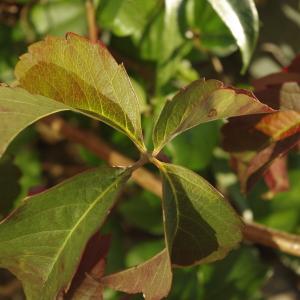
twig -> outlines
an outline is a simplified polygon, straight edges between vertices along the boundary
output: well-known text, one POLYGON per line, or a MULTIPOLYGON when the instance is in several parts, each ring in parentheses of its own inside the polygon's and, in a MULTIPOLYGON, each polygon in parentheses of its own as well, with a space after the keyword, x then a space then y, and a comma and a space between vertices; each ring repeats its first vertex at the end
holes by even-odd
POLYGON ((300 237, 296 235, 289 234, 281 231, 272 229, 265 226, 260 225, 256 223, 247 223, 244 230, 244 236, 247 240, 269 247, 277 249, 281 251, 292 255, 299 256, 300 254, 300 237))
MULTIPOLYGON (((103 141, 97 136, 91 133, 79 129, 69 124, 59 117, 54 119, 49 119, 47 122, 52 128, 69 140, 82 145, 102 159, 106 161, 111 165, 118 166, 131 166, 134 162, 134 161, 126 157, 110 147, 108 144, 103 141)), ((277 230, 274 230, 262 225, 255 223, 249 223, 244 220, 245 224, 244 235, 245 239, 251 242, 274 248, 291 255, 300 256, 300 237, 277 230)), ((134 181, 142 187, 146 189, 161 198, 162 196, 162 184, 160 179, 144 168, 140 168, 134 171, 132 176, 134 181)))
POLYGON ((98 31, 95 14, 95 8, 93 2, 93 0, 86 0, 86 12, 88 25, 89 35, 89 39, 94 43, 96 43, 98 40, 98 31))

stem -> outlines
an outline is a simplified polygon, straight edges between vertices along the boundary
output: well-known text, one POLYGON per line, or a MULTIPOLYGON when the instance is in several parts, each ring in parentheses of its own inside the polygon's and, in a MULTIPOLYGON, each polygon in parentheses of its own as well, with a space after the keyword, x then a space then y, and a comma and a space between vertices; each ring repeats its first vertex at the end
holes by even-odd
POLYGON ((89 34, 89 38, 91 42, 96 43, 98 40, 98 31, 95 14, 95 8, 93 2, 93 0, 86 0, 86 13, 88 25, 89 34))
POLYGON ((300 237, 296 235, 289 234, 281 231, 272 229, 255 223, 248 223, 245 227, 244 232, 244 236, 247 240, 264 245, 265 246, 277 249, 281 251, 292 255, 299 256, 300 254, 300 237))
MULTIPOLYGON (((147 162, 145 157, 142 157, 135 165, 135 162, 116 151, 94 134, 84 131, 72 126, 60 118, 57 118, 44 120, 53 130, 62 135, 67 139, 71 141, 82 145, 88 149, 97 156, 106 161, 111 165, 115 165, 130 166, 134 167, 132 177, 137 184, 161 198, 162 196, 162 181, 146 169, 140 167, 147 162)), ((244 220, 245 224, 244 234, 244 238, 249 241, 254 243, 259 244, 276 249, 291 255, 300 256, 300 237, 277 230, 272 229, 256 223, 249 223, 244 220)), ((157 160, 146 155, 147 160, 157 160)))

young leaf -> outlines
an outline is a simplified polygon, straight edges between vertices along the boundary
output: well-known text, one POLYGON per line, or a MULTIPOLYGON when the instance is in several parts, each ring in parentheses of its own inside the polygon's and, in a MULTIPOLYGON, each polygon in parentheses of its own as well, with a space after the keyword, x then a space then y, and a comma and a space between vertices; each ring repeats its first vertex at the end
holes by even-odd
POLYGON ((253 0, 208 0, 209 2, 229 29, 236 40, 237 44, 239 47, 242 55, 243 65, 243 71, 245 71, 248 66, 253 52, 255 47, 258 35, 259 29, 259 20, 257 11, 253 0))
POLYGON ((29 198, 14 212, 0 224, 0 267, 7 268, 21 280, 27 299, 37 300, 56 299, 57 295, 67 289, 79 263, 86 244, 91 235, 101 226, 115 201, 117 192, 128 177, 128 172, 118 168, 100 168, 79 175, 45 192, 29 198))
POLYGON ((154 154, 158 153, 166 143, 182 132, 187 130, 202 123, 218 119, 249 114, 271 112, 272 109, 258 101, 252 93, 248 91, 224 87, 222 82, 215 80, 202 80, 195 81, 175 95, 171 101, 167 101, 160 114, 153 131, 153 140, 155 148, 154 154))
POLYGON ((15 73, 20 85, 31 93, 46 96, 55 100, 66 104, 81 111, 89 116, 100 120, 128 135, 140 150, 145 150, 142 134, 138 97, 133 88, 123 65, 118 65, 106 48, 100 43, 93 44, 86 39, 71 33, 68 33, 66 38, 48 37, 43 41, 34 44, 29 47, 29 52, 23 55, 16 67, 15 73))
POLYGON ((145 300, 159 300, 167 296, 170 290, 172 281, 172 273, 170 261, 167 249, 164 249, 163 251, 142 264, 124 271, 103 277, 101 283, 110 288, 132 294, 139 293, 143 293, 145 300))
POLYGON ((13 88, 0 86, 0 157, 2 156, 10 142, 11 142, 18 133, 26 127, 45 116, 61 111, 70 109, 66 105, 42 96, 32 95, 25 90, 20 88, 13 88))
POLYGON ((164 214, 166 239, 171 259, 172 264, 182 266, 186 266, 206 262, 211 262, 222 258, 232 249, 236 247, 242 238, 242 222, 231 206, 227 202, 220 193, 216 190, 205 180, 194 172, 179 166, 159 162, 159 166, 163 177, 163 208, 164 214))

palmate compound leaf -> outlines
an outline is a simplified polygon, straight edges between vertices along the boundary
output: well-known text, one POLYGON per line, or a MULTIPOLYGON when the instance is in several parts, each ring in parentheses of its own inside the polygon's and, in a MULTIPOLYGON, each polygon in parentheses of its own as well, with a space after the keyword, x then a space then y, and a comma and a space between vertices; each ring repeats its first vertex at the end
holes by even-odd
POLYGON ((223 258, 229 251, 238 246, 242 238, 242 233, 243 225, 241 220, 230 205, 217 190, 216 190, 204 179, 195 173, 185 168, 171 164, 158 162, 157 164, 161 171, 163 178, 163 206, 166 240, 172 264, 180 266, 187 266, 202 263, 211 262, 223 258))
POLYGON ((19 278, 23 285, 27 299, 34 300, 43 300, 56 299, 57 295, 67 289, 79 263, 86 244, 91 235, 101 226, 114 203, 119 189, 129 176, 129 172, 124 169, 104 167, 83 173, 45 192, 26 199, 22 205, 0 224, 0 267, 7 268, 19 278))
POLYGON ((172 278, 172 273, 170 260, 167 249, 165 249, 145 262, 135 267, 113 274, 103 277, 100 283, 110 288, 132 294, 139 293, 143 293, 144 298, 147 300, 159 300, 167 296, 171 288, 172 278))
POLYGON ((256 9, 255 4, 253 0, 207 0, 223 21, 229 29, 234 37, 242 55, 243 67, 244 72, 248 66, 257 41, 259 29, 259 22, 258 13, 256 9))
POLYGON ((61 111, 71 109, 64 104, 42 96, 32 95, 25 90, 20 88, 13 88, 0 86, 0 157, 2 156, 10 142, 13 140, 16 135, 26 127, 45 116, 61 111))
POLYGON ((222 82, 215 80, 206 80, 201 79, 193 82, 174 96, 172 100, 166 102, 155 125, 153 133, 154 155, 160 152, 165 144, 179 134, 191 128, 200 124, 218 119, 251 114, 272 112, 273 110, 266 105, 259 102, 251 92, 244 90, 234 89, 229 87, 225 87, 222 82))
POLYGON ((29 51, 20 58, 15 70, 15 74, 20 86, 24 88, 33 94, 42 95, 63 103, 79 110, 89 116, 98 119, 119 130, 127 135, 137 146, 142 151, 146 150, 143 141, 138 97, 133 88, 123 65, 118 65, 107 49, 101 43, 93 43, 84 38, 70 32, 65 38, 53 37, 48 37, 43 41, 34 44, 29 47, 29 51))

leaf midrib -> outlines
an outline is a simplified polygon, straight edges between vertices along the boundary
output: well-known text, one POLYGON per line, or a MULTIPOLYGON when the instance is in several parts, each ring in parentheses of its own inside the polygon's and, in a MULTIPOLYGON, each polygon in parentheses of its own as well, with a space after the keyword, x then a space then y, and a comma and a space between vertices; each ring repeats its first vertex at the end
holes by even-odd
POLYGON ((70 231, 61 247, 59 249, 56 255, 53 260, 53 262, 49 269, 48 275, 44 282, 43 287, 43 289, 49 279, 54 268, 59 259, 61 254, 65 248, 68 242, 71 238, 74 232, 82 223, 82 222, 89 213, 107 193, 114 187, 116 183, 122 179, 122 175, 118 175, 117 179, 110 184, 96 199, 88 208, 85 212, 79 219, 76 223, 74 227, 70 231))

